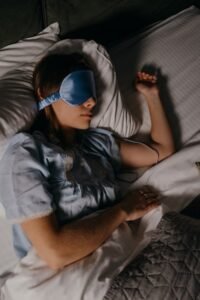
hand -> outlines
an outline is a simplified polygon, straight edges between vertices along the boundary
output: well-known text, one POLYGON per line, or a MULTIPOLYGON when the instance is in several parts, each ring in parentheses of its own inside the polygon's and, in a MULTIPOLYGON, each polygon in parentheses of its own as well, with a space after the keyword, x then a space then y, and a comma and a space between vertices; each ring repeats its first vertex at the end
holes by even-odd
POLYGON ((157 193, 148 187, 144 187, 144 188, 139 190, 133 191, 127 194, 123 200, 119 204, 122 210, 126 212, 127 216, 125 221, 131 221, 139 219, 151 210, 159 206, 160 202, 158 198, 159 196, 157 193))
POLYGON ((157 84, 157 76, 155 75, 151 75, 145 72, 138 72, 136 78, 136 89, 145 96, 149 96, 151 94, 156 95, 154 94, 158 95, 159 92, 157 84))

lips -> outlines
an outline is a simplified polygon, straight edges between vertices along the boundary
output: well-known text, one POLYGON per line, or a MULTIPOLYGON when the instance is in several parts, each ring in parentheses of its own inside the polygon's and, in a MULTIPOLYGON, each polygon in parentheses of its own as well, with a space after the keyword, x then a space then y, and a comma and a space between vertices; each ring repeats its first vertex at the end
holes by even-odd
POLYGON ((81 116, 93 117, 92 116, 92 114, 81 114, 81 116))

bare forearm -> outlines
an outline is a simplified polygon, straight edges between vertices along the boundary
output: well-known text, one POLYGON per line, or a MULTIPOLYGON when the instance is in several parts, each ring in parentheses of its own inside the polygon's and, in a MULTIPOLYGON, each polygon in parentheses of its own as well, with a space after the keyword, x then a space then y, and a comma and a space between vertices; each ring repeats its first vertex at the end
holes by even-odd
POLYGON ((174 143, 171 130, 165 113, 162 104, 160 100, 159 91, 157 84, 157 79, 158 79, 156 75, 152 75, 145 72, 138 72, 136 79, 136 87, 138 91, 142 93, 145 97, 148 104, 151 120, 152 125, 151 130, 151 137, 152 141, 151 146, 157 149, 163 158, 173 153, 174 151, 174 143))
POLYGON ((76 221, 66 225, 60 229, 58 234, 56 243, 57 247, 58 259, 56 263, 56 268, 61 268, 86 256, 90 254, 102 244, 120 224, 124 222, 126 218, 126 214, 120 209, 121 208, 117 205, 110 208, 98 215, 94 217, 89 218, 76 221))
POLYGON ((146 97, 146 98, 148 105, 151 118, 151 124, 152 122, 151 131, 151 138, 153 142, 153 143, 162 145, 163 146, 174 150, 174 145, 173 138, 170 126, 163 108, 163 106, 160 99, 159 94, 151 94, 147 96, 146 97))
POLYGON ((54 270, 58 270, 90 254, 102 244, 120 224, 126 221, 135 220, 141 217, 151 209, 158 205, 157 199, 150 190, 146 199, 147 191, 145 191, 146 196, 140 191, 134 191, 128 193, 119 203, 114 206, 103 211, 96 215, 67 224, 60 228, 59 227, 54 213, 47 216, 36 218, 26 221, 21 224, 22 228, 35 249, 39 257, 46 262, 49 267, 54 270))

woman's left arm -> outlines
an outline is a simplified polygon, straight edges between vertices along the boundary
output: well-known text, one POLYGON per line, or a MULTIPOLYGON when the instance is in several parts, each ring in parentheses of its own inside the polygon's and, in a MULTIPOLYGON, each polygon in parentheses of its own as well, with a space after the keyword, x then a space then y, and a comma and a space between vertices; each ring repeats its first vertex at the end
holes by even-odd
POLYGON ((134 167, 141 167, 150 166, 166 158, 171 155, 175 152, 175 148, 172 133, 165 113, 160 99, 158 86, 157 85, 157 77, 144 73, 139 72, 137 78, 136 87, 139 92, 143 94, 147 102, 151 118, 151 141, 149 146, 142 144, 133 143, 121 140, 119 142, 121 159, 123 164, 127 166, 134 167))

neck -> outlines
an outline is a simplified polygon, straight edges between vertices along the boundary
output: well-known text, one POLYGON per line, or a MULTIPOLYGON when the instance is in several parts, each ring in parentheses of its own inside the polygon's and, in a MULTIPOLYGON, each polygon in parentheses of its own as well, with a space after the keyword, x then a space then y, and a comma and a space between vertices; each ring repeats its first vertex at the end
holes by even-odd
POLYGON ((72 146, 76 141, 76 129, 72 128, 62 128, 61 130, 63 141, 66 147, 67 146, 72 146))

